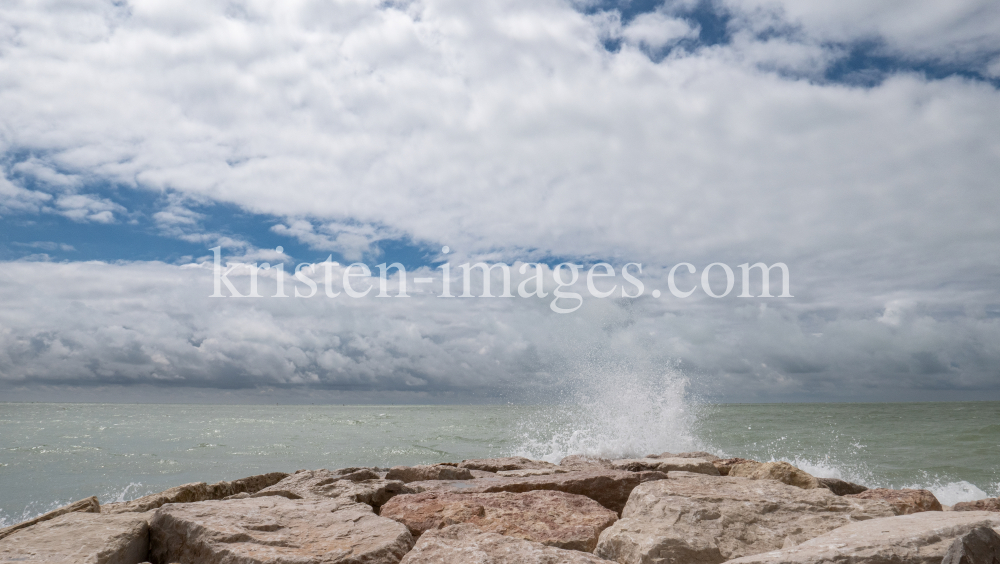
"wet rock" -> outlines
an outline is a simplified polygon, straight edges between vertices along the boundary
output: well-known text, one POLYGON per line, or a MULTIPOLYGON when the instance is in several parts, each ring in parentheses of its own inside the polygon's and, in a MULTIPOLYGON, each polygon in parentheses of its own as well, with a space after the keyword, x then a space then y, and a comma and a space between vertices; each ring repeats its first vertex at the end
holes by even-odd
POLYGON ((0 562, 48 562, 64 564, 138 564, 147 559, 149 531, 145 518, 134 514, 120 515, 104 515, 87 512, 70 512, 14 532, 0 541, 0 562))
POLYGON ((988 527, 977 527, 953 541, 940 564, 1000 564, 1000 534, 988 527))
POLYGON ((617 514, 587 497, 556 491, 533 491, 522 493, 465 493, 431 492, 396 496, 383 506, 380 515, 402 522, 416 538, 427 531, 461 523, 471 524, 483 531, 496 533, 566 549, 590 552, 594 550, 601 532, 617 520, 617 514))
POLYGON ((429 531, 420 538, 413 550, 404 557, 400 564, 603 564, 608 563, 588 553, 562 549, 494 533, 484 532, 473 525, 459 524, 436 530, 429 531))
POLYGON ((642 484, 633 490, 621 519, 602 533, 595 554, 622 564, 661 562, 678 562, 719 563, 729 559, 774 550, 818 536, 854 521, 894 515, 892 508, 884 501, 850 499, 835 495, 827 489, 804 489, 771 480, 757 480, 735 477, 715 477, 692 473, 678 472, 670 474, 670 479, 642 484))
POLYGON ((394 496, 403 493, 416 493, 401 481, 380 479, 374 472, 364 469, 342 475, 338 475, 328 470, 300 470, 277 483, 252 495, 253 498, 272 496, 278 496, 290 499, 313 499, 322 498, 329 499, 340 498, 369 505, 377 511, 383 504, 394 496))
POLYGON ((722 476, 727 476, 731 468, 736 464, 753 463, 759 464, 759 462, 753 460, 741 458, 730 458, 726 459, 712 460, 713 465, 717 468, 722 476))
POLYGON ((406 485, 417 493, 427 491, 448 491, 456 493, 476 493, 521 492, 544 490, 560 491, 589 497, 607 508, 620 514, 632 490, 642 482, 666 479, 667 475, 661 472, 635 472, 595 469, 540 476, 483 478, 465 481, 434 481, 412 482, 406 485))
POLYGON ((833 562, 867 564, 941 564, 944 557, 956 539, 979 527, 1000 528, 1000 515, 984 512, 924 512, 910 515, 889 517, 849 524, 797 545, 777 551, 758 554, 734 560, 730 564, 824 564, 833 562))
POLYGON ((62 515, 75 512, 94 513, 100 513, 101 509, 97 496, 93 496, 56 509, 34 518, 11 526, 0 529, 0 539, 7 537, 17 531, 31 526, 41 522, 50 520, 62 515))
POLYGON ((207 484, 203 482, 180 485, 158 493, 149 495, 127 502, 121 503, 107 504, 102 508, 102 512, 107 513, 145 512, 158 508, 167 503, 186 503, 213 500, 219 500, 243 493, 251 494, 277 483, 289 475, 285 473, 276 472, 248 477, 232 481, 224 481, 212 484, 207 484))
POLYGON ((592 469, 612 469, 612 465, 609 459, 584 455, 571 455, 562 459, 559 464, 560 467, 573 470, 592 469))
POLYGON ((310 564, 345 563, 396 564, 413 545, 413 538, 404 526, 392 520, 376 516, 370 506, 343 499, 312 499, 290 500, 278 495, 238 500, 167 505, 155 511, 150 524, 150 553, 152 561, 209 564, 246 564, 281 563, 310 564))
POLYGON ((828 489, 838 496, 862 493, 868 489, 867 487, 842 480, 834 478, 817 478, 818 486, 828 489))
POLYGON ((1000 512, 1000 498, 989 498, 968 502, 960 502, 955 504, 952 508, 953 511, 983 511, 1000 512))
POLYGON ((818 480, 813 476, 787 462, 778 462, 760 463, 752 462, 735 464, 731 466, 727 475, 731 477, 740 477, 758 480, 770 479, 804 489, 814 489, 819 487, 818 480))
POLYGON ((449 465, 420 465, 416 466, 399 466, 391 468, 386 474, 385 479, 390 480, 398 480, 405 483, 414 481, 437 480, 472 480, 474 477, 470 470, 449 465))
POLYGON ((504 457, 500 458, 465 460, 458 464, 458 467, 473 470, 482 470, 492 472, 529 469, 543 469, 557 466, 548 462, 533 460, 522 457, 504 457))
POLYGON ((623 459, 610 461, 614 469, 633 471, 658 471, 662 472, 683 471, 719 476, 719 471, 712 463, 704 459, 694 458, 683 458, 674 457, 670 458, 623 459))
POLYGON ((907 515, 927 511, 943 511, 943 507, 933 494, 929 490, 905 489, 898 490, 881 488, 875 488, 856 494, 850 494, 844 497, 859 499, 877 499, 887 501, 893 508, 897 515, 907 515))

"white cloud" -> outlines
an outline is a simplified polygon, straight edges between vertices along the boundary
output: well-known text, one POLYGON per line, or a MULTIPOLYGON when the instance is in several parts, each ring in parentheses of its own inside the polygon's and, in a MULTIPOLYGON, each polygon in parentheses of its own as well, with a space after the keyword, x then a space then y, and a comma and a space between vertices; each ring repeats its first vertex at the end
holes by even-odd
POLYGON ((123 214, 127 211, 124 207, 108 199, 85 194, 70 194, 57 197, 54 202, 56 213, 77 221, 91 221, 99 223, 115 223, 115 213, 123 214))

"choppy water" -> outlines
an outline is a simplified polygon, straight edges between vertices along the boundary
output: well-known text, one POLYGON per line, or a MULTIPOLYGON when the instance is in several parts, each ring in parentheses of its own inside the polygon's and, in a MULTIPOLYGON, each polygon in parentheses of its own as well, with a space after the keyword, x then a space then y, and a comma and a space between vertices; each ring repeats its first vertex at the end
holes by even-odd
POLYGON ((616 457, 695 449, 762 460, 785 459, 819 476, 839 477, 872 486, 927 487, 945 504, 1000 495, 1000 403, 697 405, 683 399, 683 390, 666 385, 656 393, 618 393, 566 407, 536 406, 266 406, 38 404, 0 403, 0 525, 11 524, 76 499, 97 494, 102 502, 126 500, 188 482, 231 479, 263 472, 362 465, 389 466, 513 454, 556 460, 573 451, 616 457))

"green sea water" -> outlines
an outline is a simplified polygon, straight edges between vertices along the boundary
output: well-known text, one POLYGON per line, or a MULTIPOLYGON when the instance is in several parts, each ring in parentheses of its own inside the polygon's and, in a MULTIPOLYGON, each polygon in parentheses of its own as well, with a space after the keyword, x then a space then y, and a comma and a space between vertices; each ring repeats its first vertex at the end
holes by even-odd
POLYGON ((929 488, 946 504, 1000 495, 1000 402, 949 403, 699 405, 670 394, 653 398, 629 396, 617 403, 550 406, 395 406, 68 404, 0 403, 0 526, 14 523, 68 502, 96 494, 103 502, 126 500, 188 482, 233 479, 262 472, 354 466, 391 466, 515 454, 555 461, 572 452, 618 457, 694 449, 761 460, 787 460, 816 475, 843 478, 870 486, 929 488))

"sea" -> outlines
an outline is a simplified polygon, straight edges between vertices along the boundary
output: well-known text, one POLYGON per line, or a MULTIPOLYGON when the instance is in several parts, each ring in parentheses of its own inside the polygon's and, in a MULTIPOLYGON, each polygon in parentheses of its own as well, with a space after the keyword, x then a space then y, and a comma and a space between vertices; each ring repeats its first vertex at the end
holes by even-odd
POLYGON ((568 454, 582 453, 613 458, 697 450, 764 461, 786 460, 817 476, 840 478, 872 487, 930 489, 943 504, 1000 496, 1000 402, 937 403, 717 404, 693 401, 679 393, 639 393, 548 405, 219 405, 0 403, 0 527, 15 523, 76 500, 96 494, 102 503, 125 501, 189 482, 229 480, 266 472, 356 466, 387 467, 510 455, 521 455, 556 462, 568 454))

